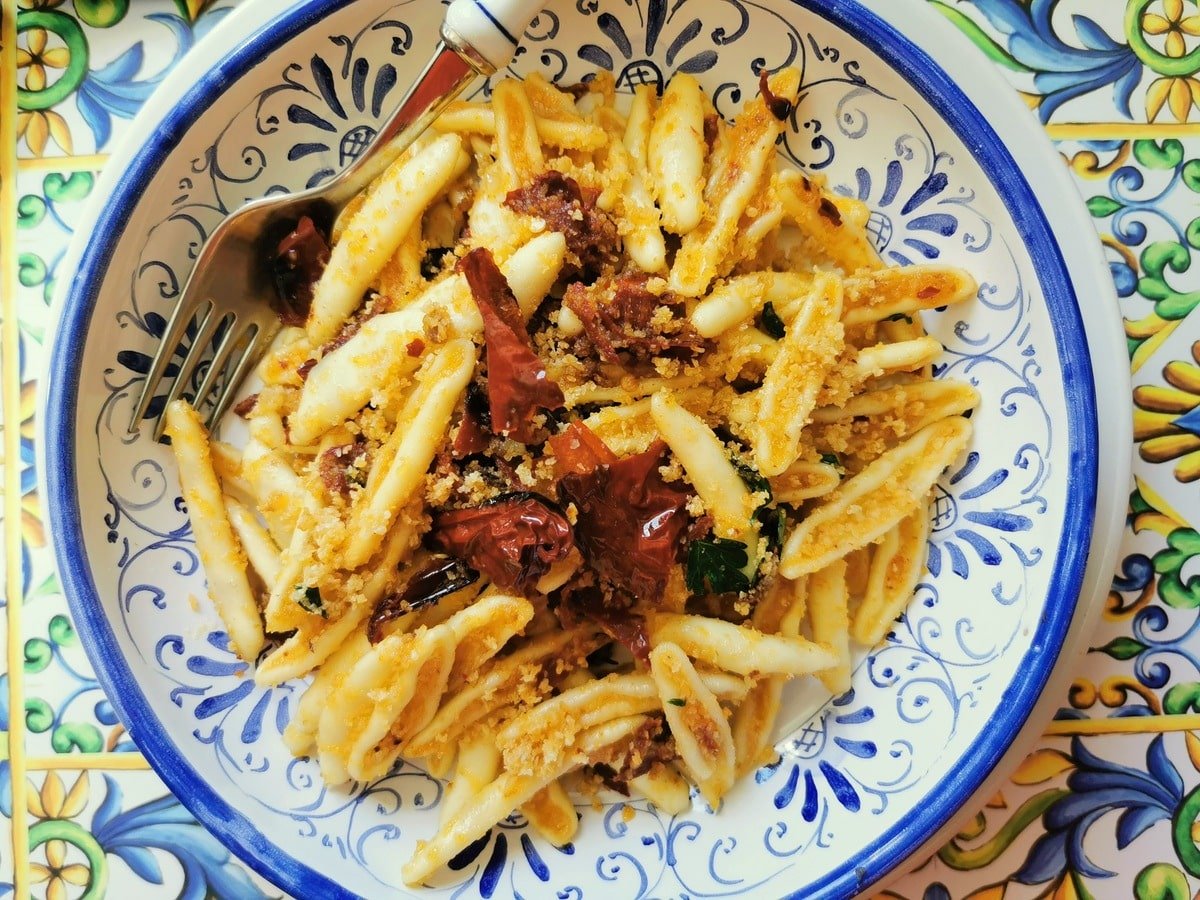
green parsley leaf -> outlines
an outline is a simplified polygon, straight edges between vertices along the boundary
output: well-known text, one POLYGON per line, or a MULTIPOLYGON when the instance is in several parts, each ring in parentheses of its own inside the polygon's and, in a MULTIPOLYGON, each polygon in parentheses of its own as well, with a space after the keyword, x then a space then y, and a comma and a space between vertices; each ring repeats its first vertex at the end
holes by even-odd
POLYGON ((769 301, 763 307, 761 315, 761 327, 768 335, 777 340, 784 338, 786 334, 786 328, 784 323, 774 308, 773 303, 769 301))
POLYGON ((731 460, 739 475, 751 493, 765 492, 767 496, 767 504, 771 501, 773 494, 768 480, 763 476, 752 466, 739 460, 731 460))
POLYGON ((680 698, 670 698, 667 702, 672 705, 678 707, 685 707, 687 700, 680 698))
POLYGON ((711 539, 694 540, 689 546, 685 568, 685 579, 688 590, 694 595, 733 593, 749 590, 751 586, 750 580, 742 571, 749 563, 746 545, 740 541, 715 537, 711 539))
POLYGON ((833 453, 825 453, 820 457, 820 462, 824 464, 830 465, 840 470, 845 469, 838 455, 833 453))
POLYGON ((298 584, 294 589, 294 599, 301 608, 313 614, 318 614, 324 618, 329 618, 318 587, 308 587, 298 584))

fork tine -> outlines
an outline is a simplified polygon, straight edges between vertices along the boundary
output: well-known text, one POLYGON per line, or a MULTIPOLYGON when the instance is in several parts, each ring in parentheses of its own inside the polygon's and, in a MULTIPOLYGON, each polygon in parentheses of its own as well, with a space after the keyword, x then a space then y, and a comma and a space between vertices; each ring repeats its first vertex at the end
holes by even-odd
POLYGON ((209 429, 218 423, 232 401, 236 390, 250 369, 255 363, 261 351, 267 332, 252 322, 244 331, 238 342, 244 339, 247 344, 234 364, 230 377, 225 383, 221 392, 217 398, 206 424, 209 429))
POLYGON ((207 396, 211 393, 224 369, 234 348, 242 341, 245 336, 246 328, 238 328, 238 318, 236 313, 230 313, 226 316, 230 321, 227 329, 217 348, 213 359, 197 391, 193 401, 193 406, 199 411, 207 396))
MULTIPOLYGON (((194 338, 188 350, 165 400, 164 409, 181 396, 186 385, 195 370, 220 323, 225 317, 218 312, 214 305, 210 304, 208 310, 199 324, 194 338)), ((165 428, 165 415, 160 415, 155 424, 153 435, 156 441, 162 438, 165 428)))
POLYGON ((206 299, 196 303, 189 302, 188 293, 185 287, 184 296, 174 309, 159 344, 143 385, 142 391, 129 424, 128 431, 132 434, 137 432, 160 384, 171 359, 181 342, 188 325, 198 316, 207 316, 213 305, 211 301, 206 299))

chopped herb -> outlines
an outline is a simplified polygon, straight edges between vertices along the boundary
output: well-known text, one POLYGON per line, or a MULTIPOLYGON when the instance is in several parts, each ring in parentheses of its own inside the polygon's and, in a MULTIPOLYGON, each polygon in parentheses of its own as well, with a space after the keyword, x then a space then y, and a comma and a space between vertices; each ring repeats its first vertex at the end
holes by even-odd
POLYGON ((750 563, 746 544, 735 539, 715 538, 696 540, 689 545, 685 569, 687 589, 694 595, 734 593, 750 590, 751 581, 743 571, 750 563))
POLYGON ((757 512, 755 516, 761 525, 761 534, 767 538, 767 548, 768 552, 778 551, 783 545, 785 540, 787 522, 784 509, 779 507, 762 507, 757 512))
POLYGON ((845 469, 838 455, 833 453, 825 453, 820 457, 820 462, 834 467, 840 470, 845 469))
POLYGON ((680 698, 670 698, 667 702, 672 705, 678 707, 685 707, 687 700, 680 698))
POLYGON ((768 504, 773 496, 769 481, 750 465, 735 459, 733 464, 740 477, 752 493, 766 493, 768 504))
POLYGON ((776 311, 772 302, 768 301, 763 307, 761 315, 761 324, 762 328, 768 335, 777 340, 784 338, 786 334, 786 328, 784 323, 776 311))
POLYGON ((896 313, 885 318, 885 321, 903 321, 908 324, 912 324, 913 320, 910 315, 903 313, 896 313))
POLYGON ((328 617, 319 588, 297 585, 294 589, 294 598, 300 607, 310 613, 318 614, 324 618, 328 617))

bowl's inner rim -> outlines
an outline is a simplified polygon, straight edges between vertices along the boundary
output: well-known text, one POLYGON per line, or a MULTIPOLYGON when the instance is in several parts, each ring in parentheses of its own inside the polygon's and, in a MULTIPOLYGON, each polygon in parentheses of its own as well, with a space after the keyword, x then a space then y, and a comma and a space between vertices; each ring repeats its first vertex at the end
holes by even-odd
MULTIPOLYGON (((52 353, 45 421, 46 473, 57 560, 71 610, 103 688, 149 761, 195 816, 256 870, 292 893, 344 897, 346 889, 274 845, 196 773, 176 744, 162 731, 119 647, 98 597, 86 556, 73 451, 82 350, 113 249, 122 235, 122 223, 194 120, 213 104, 227 83, 244 76, 261 60, 338 9, 341 0, 308 0, 274 20, 266 22, 194 81, 173 106, 167 101, 148 104, 140 124, 152 124, 156 112, 162 119, 151 138, 133 152, 92 229, 80 229, 75 240, 86 241, 77 273, 69 285, 52 353)), ((1020 223, 1045 297, 1064 376, 1069 441, 1064 532, 1055 553, 1059 575, 1049 594, 1044 615, 1004 703, 985 728, 969 759, 930 790, 931 801, 864 848, 861 865, 845 864, 804 887, 806 897, 819 890, 859 890, 876 880, 928 839, 980 785, 1026 720, 1054 665, 1076 606, 1093 525, 1097 484, 1097 415, 1090 358, 1077 299, 1062 253, 1040 206, 998 134, 928 54, 870 11, 849 0, 790 0, 858 40, 904 79, 950 126, 987 173, 1015 223, 1020 223)), ((190 79, 179 71, 166 85, 190 79)), ((218 27, 210 41, 212 46, 224 30, 218 27)))

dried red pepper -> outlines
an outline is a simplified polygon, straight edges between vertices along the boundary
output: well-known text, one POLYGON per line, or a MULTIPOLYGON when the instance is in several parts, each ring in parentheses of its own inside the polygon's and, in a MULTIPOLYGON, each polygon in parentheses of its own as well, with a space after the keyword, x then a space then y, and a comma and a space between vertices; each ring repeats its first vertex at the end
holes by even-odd
POLYGON ((468 509, 444 510, 435 513, 428 541, 433 547, 458 558, 486 575, 496 584, 505 589, 521 591, 545 574, 553 564, 566 557, 574 545, 573 530, 565 515, 554 502, 534 492, 506 494, 482 506, 468 509))
POLYGON ((557 384, 549 378, 544 365, 532 348, 511 289, 487 248, 478 248, 465 256, 459 263, 483 319, 488 371, 488 398, 493 432, 523 443, 539 443, 546 439, 546 430, 532 421, 540 411, 563 408, 564 396, 557 384))

